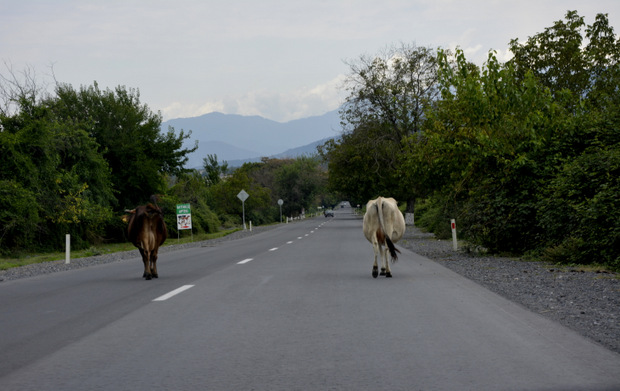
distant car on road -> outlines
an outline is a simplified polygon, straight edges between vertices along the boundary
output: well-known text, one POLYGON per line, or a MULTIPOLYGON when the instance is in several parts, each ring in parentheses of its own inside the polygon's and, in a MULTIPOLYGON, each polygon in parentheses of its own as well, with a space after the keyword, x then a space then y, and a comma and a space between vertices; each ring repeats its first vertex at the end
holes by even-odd
POLYGON ((324 213, 325 217, 334 217, 334 214, 333 210, 326 210, 324 213))

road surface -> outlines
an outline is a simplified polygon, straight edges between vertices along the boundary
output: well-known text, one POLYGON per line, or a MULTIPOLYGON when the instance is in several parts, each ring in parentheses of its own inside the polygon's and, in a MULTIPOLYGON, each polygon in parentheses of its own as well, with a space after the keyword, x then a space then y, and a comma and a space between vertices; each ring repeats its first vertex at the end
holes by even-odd
POLYGON ((362 235, 361 219, 352 215, 350 209, 337 209, 334 219, 321 217, 283 225, 247 238, 162 254, 158 262, 160 279, 142 280, 142 265, 137 251, 134 259, 65 272, 0 283, 0 390, 435 390, 620 390, 620 356, 483 288, 429 260, 405 249, 392 269, 394 278, 371 278, 372 248, 362 235))

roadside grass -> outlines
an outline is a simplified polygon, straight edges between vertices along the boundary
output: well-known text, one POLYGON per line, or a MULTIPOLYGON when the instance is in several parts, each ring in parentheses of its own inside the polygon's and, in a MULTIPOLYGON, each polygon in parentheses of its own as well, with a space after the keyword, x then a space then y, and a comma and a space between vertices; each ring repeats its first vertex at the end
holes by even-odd
MULTIPOLYGON (((26 265, 53 261, 64 260, 66 255, 64 251, 60 252, 36 253, 18 253, 11 257, 0 257, 0 270, 5 270, 26 265)), ((86 249, 71 251, 71 259, 81 258, 134 250, 137 248, 128 242, 126 243, 115 243, 92 246, 86 249)), ((174 237, 169 237, 162 247, 200 241, 215 239, 226 236, 242 229, 240 228, 233 228, 220 231, 216 233, 202 234, 196 234, 192 236, 187 233, 182 233, 180 238, 174 237)))
POLYGON ((583 265, 577 264, 563 265, 557 264, 555 265, 550 265, 551 270, 560 272, 583 273, 592 273, 601 274, 600 278, 606 278, 609 276, 615 278, 620 278, 620 271, 614 269, 601 264, 597 264, 583 265))

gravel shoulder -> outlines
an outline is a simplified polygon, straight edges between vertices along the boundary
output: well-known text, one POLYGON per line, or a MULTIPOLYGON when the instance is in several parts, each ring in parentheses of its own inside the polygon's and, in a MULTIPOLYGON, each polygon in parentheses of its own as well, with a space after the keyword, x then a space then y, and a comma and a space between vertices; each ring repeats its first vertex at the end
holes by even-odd
MULTIPOLYGON (((406 233, 398 245, 426 257, 508 299, 561 324, 620 354, 620 275, 615 273, 585 272, 565 267, 552 266, 537 262, 527 262, 511 258, 488 256, 477 256, 460 251, 453 251, 451 241, 435 239, 433 234, 425 233, 414 227, 407 227, 406 233)), ((129 251, 84 258, 72 259, 70 264, 65 264, 64 260, 31 265, 0 271, 0 282, 12 280, 113 262, 139 257, 138 250, 129 251)), ((221 242, 250 236, 277 227, 273 226, 256 227, 251 231, 238 231, 225 237, 187 244, 166 246, 160 249, 161 254, 186 248, 208 245, 216 245, 221 242)))

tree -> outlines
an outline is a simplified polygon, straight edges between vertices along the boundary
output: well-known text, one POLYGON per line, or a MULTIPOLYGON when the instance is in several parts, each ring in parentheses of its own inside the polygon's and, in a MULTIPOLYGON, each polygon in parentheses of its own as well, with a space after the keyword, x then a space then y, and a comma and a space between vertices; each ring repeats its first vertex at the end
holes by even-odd
POLYGON ((114 199, 111 186, 109 167, 100 152, 98 144, 79 124, 58 119, 49 107, 53 99, 32 94, 32 88, 14 88, 18 93, 10 99, 15 105, 11 113, 4 111, 0 116, 0 179, 2 183, 3 205, 6 211, 0 219, 3 225, 2 236, 3 247, 17 249, 25 246, 40 248, 60 243, 60 237, 66 233, 73 234, 75 247, 80 247, 95 241, 100 237, 111 214, 111 205, 114 199))
POLYGON ((334 167, 346 161, 338 158, 348 156, 361 168, 375 168, 364 173, 369 176, 370 183, 383 183, 373 189, 347 189, 347 196, 353 196, 360 193, 378 195, 380 191, 405 201, 409 211, 413 211, 415 198, 419 195, 420 186, 403 180, 399 168, 401 162, 398 158, 404 147, 403 141, 405 137, 420 132, 425 118, 425 110, 432 105, 438 94, 437 77, 437 61, 433 50, 412 45, 403 45, 394 47, 375 57, 362 56, 358 61, 349 64, 351 72, 347 79, 346 85, 349 95, 340 113, 345 125, 345 134, 338 142, 327 144, 323 151, 329 162, 330 177, 334 175, 339 176, 330 183, 353 183, 346 178, 351 172, 334 167), (345 136, 358 132, 372 137, 345 136), (351 143, 361 143, 357 145, 348 145, 351 143))
POLYGON ((518 38, 511 40, 510 49, 514 56, 510 62, 514 65, 517 73, 522 77, 528 72, 532 72, 535 77, 555 94, 559 93, 563 90, 572 91, 577 97, 586 92, 589 82, 589 75, 581 49, 583 39, 580 31, 585 25, 584 18, 578 15, 576 11, 568 11, 566 15, 566 21, 556 21, 552 27, 547 28, 541 33, 529 38, 525 44, 520 44, 518 38))
POLYGON ((205 170, 205 181, 208 186, 214 185, 220 182, 221 176, 227 172, 228 168, 228 163, 224 161, 221 165, 217 158, 217 154, 208 154, 206 158, 203 159, 203 166, 205 170))
POLYGON ((325 173, 321 170, 318 158, 306 157, 300 157, 290 162, 279 167, 275 173, 275 194, 284 201, 283 210, 283 214, 296 216, 303 210, 308 210, 317 204, 317 198, 321 193, 325 192, 326 186, 326 180, 325 173))
POLYGON ((583 52, 585 57, 585 61, 589 66, 591 76, 590 81, 596 87, 595 90, 607 89, 612 86, 607 84, 608 77, 613 76, 617 70, 616 68, 620 59, 620 39, 617 39, 612 26, 609 25, 608 14, 597 14, 594 23, 586 28, 586 38, 589 40, 583 52))
POLYGON ((435 53, 432 49, 403 44, 399 47, 391 47, 376 57, 361 56, 358 61, 349 63, 350 73, 345 84, 349 94, 341 113, 344 121, 354 128, 363 123, 387 123, 390 127, 389 137, 398 143, 404 137, 420 130, 424 117, 424 110, 438 97, 437 80, 437 63, 435 53))
POLYGON ((35 107, 45 97, 47 86, 38 80, 35 70, 30 67, 25 68, 22 72, 16 72, 12 67, 10 63, 5 62, 4 65, 6 70, 5 73, 0 73, 0 115, 6 119, 18 113, 28 107, 35 107))
POLYGON ((279 207, 276 201, 281 198, 284 202, 282 210, 285 215, 298 216, 303 209, 307 210, 319 205, 321 199, 325 198, 326 190, 326 173, 318 157, 301 157, 294 159, 283 159, 263 158, 260 162, 246 163, 232 172, 229 176, 208 188, 209 202, 225 224, 231 222, 238 224, 241 214, 242 204, 236 196, 243 188, 250 196, 245 203, 246 211, 246 219, 250 219, 256 224, 272 223, 279 220, 279 207))
POLYGON ((97 141, 103 150, 103 155, 111 168, 113 185, 120 209, 131 208, 149 198, 151 194, 165 192, 166 186, 162 174, 178 174, 184 171, 183 166, 187 159, 186 155, 195 150, 197 146, 191 149, 183 148, 183 141, 191 135, 181 131, 178 136, 171 127, 165 134, 160 130, 162 119, 160 114, 152 113, 147 105, 140 103, 139 91, 119 86, 113 91, 109 89, 101 90, 95 82, 91 87, 81 87, 77 92, 72 86, 65 84, 58 84, 56 88, 57 99, 53 108, 57 117, 66 121, 70 120, 84 127, 97 141))
POLYGON ((251 220, 255 224, 259 224, 268 223, 274 221, 275 211, 275 206, 271 201, 271 190, 262 186, 250 177, 250 173, 252 166, 251 162, 246 164, 234 171, 230 177, 209 188, 210 198, 216 211, 223 221, 230 220, 236 225, 241 222, 242 214, 242 202, 236 197, 241 190, 245 190, 249 194, 249 198, 245 202, 246 221, 251 220))
POLYGON ((609 24, 607 14, 597 14, 594 24, 586 26, 582 18, 574 10, 566 14, 567 23, 558 22, 551 28, 530 38, 526 44, 517 48, 522 55, 513 60, 522 70, 531 67, 536 74, 544 73, 541 78, 555 94, 559 103, 568 109, 565 125, 553 135, 548 148, 545 162, 552 174, 540 192, 541 196, 537 205, 537 216, 541 231, 538 244, 545 259, 552 262, 575 263, 603 263, 617 268, 620 264, 620 234, 615 223, 620 217, 616 195, 618 191, 620 140, 620 92, 618 88, 620 81, 620 41, 609 24), (556 62, 544 70, 539 46, 558 54, 556 62), (569 62, 559 55, 568 51, 575 60, 569 62), (545 73, 558 74, 555 79, 548 80, 545 73), (550 37, 554 39, 553 46, 547 43, 550 37), (523 61, 525 55, 531 60, 523 61))
POLYGON ((8 77, 0 74, 0 190, 4 212, 0 213, 0 240, 3 250, 23 247, 40 248, 58 245, 65 233, 71 233, 74 247, 83 247, 99 241, 103 235, 118 231, 112 213, 113 208, 123 209, 133 207, 155 193, 163 193, 168 189, 163 176, 182 174, 186 155, 193 149, 183 149, 182 144, 188 136, 182 130, 178 136, 171 127, 166 134, 161 132, 161 115, 152 113, 146 105, 140 103, 138 91, 119 87, 114 90, 100 90, 97 84, 76 91, 70 85, 57 83, 54 96, 47 93, 37 82, 33 71, 28 69, 20 75, 9 69, 8 77))
POLYGON ((382 194, 392 194, 394 188, 398 187, 396 180, 398 179, 396 161, 393 156, 395 147, 393 142, 383 137, 380 126, 361 126, 350 132, 344 132, 339 140, 329 140, 319 148, 321 154, 328 163, 328 187, 331 192, 341 193, 354 204, 363 205, 370 199, 382 194))
POLYGON ((573 108, 578 107, 578 102, 588 97, 591 93, 614 88, 610 83, 609 76, 613 76, 620 58, 620 39, 616 38, 613 28, 609 24, 607 14, 597 14, 595 22, 587 27, 583 17, 578 15, 577 11, 568 11, 565 16, 565 21, 556 21, 554 25, 531 37, 522 45, 517 38, 510 41, 510 49, 515 56, 510 61, 519 76, 523 77, 527 72, 531 72, 544 86, 548 87, 558 100, 562 100, 573 108))
POLYGON ((440 83, 442 87, 442 98, 428 115, 423 135, 423 148, 408 158, 411 171, 421 171, 420 162, 429 161, 430 177, 446 178, 438 183, 433 197, 442 201, 435 204, 444 209, 436 215, 445 222, 450 218, 459 218, 462 233, 470 240, 494 251, 516 252, 533 245, 538 231, 535 224, 538 181, 546 176, 545 166, 539 165, 543 149, 563 122, 562 110, 555 105, 549 90, 540 85, 531 73, 525 75, 522 82, 511 67, 500 64, 492 51, 482 69, 467 62, 462 50, 457 50, 454 62, 449 60, 446 53, 440 52, 440 83))
POLYGON ((620 148, 616 145, 603 148, 595 147, 563 165, 558 173, 544 189, 544 196, 538 204, 538 223, 543 229, 542 244, 544 260, 555 263, 575 263, 586 264, 593 263, 606 264, 620 270, 620 227, 617 222, 620 216, 620 148))
POLYGON ((566 22, 560 22, 531 38, 523 46, 514 41, 515 58, 506 64, 500 64, 493 53, 481 69, 467 62, 462 51, 457 51, 455 61, 452 65, 440 54, 440 81, 443 96, 429 112, 420 139, 422 148, 407 153, 408 169, 419 170, 421 162, 429 162, 432 176, 449 178, 449 181, 436 183, 428 212, 445 223, 449 217, 458 217, 463 235, 471 242, 482 245, 493 251, 520 253, 531 250, 554 262, 603 263, 617 267, 620 236, 615 223, 620 216, 617 199, 620 138, 618 50, 619 44, 604 15, 598 15, 594 24, 585 28, 586 36, 582 36, 585 24, 575 12, 568 12, 566 22))
POLYGON ((279 194, 277 178, 277 174, 282 167, 293 164, 296 159, 282 159, 263 157, 260 162, 246 163, 244 167, 250 179, 258 185, 271 190, 271 202, 274 206, 283 194, 279 194))
POLYGON ((5 254, 14 249, 25 248, 34 244, 39 225, 41 221, 40 213, 40 209, 38 205, 35 192, 24 187, 19 181, 2 179, 0 182, 0 254, 5 254))

